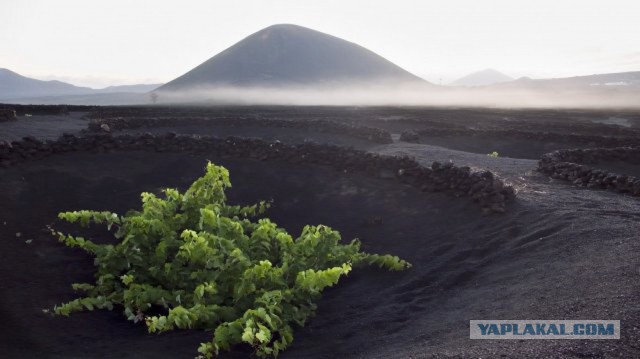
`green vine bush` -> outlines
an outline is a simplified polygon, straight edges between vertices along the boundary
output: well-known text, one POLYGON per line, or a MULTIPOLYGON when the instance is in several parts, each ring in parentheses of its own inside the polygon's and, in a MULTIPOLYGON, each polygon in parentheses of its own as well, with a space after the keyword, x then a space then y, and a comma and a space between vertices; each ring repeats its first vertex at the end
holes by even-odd
POLYGON ((208 163, 204 177, 197 179, 184 194, 175 189, 164 189, 162 199, 151 193, 142 193, 142 209, 122 216, 110 212, 80 211, 59 213, 61 219, 86 227, 92 223, 105 225, 118 240, 117 244, 97 244, 81 237, 51 230, 67 246, 81 248, 95 257, 95 283, 73 284, 73 288, 85 295, 54 308, 54 314, 67 316, 71 313, 85 310, 123 308, 128 320, 145 323, 149 332, 163 332, 176 329, 202 329, 214 332, 212 341, 201 344, 198 350, 200 357, 210 358, 234 345, 244 343, 251 345, 259 357, 276 356, 292 343, 294 327, 302 327, 316 309, 316 302, 325 288, 335 285, 340 278, 357 266, 374 265, 394 271, 410 268, 410 264, 394 256, 362 253, 357 239, 342 245, 340 234, 325 225, 306 226, 299 237, 295 239, 267 218, 259 218, 270 205, 265 202, 246 207, 227 205, 225 191, 231 185, 228 171, 223 167, 208 163))

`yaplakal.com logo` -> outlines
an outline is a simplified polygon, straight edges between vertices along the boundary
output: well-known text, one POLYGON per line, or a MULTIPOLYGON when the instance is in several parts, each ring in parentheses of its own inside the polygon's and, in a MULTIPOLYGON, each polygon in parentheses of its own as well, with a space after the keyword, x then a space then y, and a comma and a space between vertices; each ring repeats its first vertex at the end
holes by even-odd
POLYGON ((620 320, 470 320, 470 338, 473 339, 620 339, 620 320))

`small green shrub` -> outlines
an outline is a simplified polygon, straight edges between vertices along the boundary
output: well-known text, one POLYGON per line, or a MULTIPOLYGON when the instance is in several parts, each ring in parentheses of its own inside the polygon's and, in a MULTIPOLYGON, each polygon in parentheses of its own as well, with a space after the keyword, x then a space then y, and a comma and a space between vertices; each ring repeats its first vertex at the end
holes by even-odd
POLYGON ((499 157, 499 153, 495 151, 492 152, 488 154, 487 155, 487 156, 496 158, 499 157))
POLYGON ((92 223, 105 225, 120 242, 116 244, 97 244, 81 237, 54 232, 66 246, 81 248, 95 256, 95 283, 73 284, 75 290, 85 292, 84 296, 54 308, 55 314, 64 315, 85 310, 123 308, 128 320, 145 323, 150 332, 162 332, 177 329, 201 329, 214 331, 212 342, 202 343, 198 351, 203 356, 209 358, 236 344, 245 343, 251 345, 259 356, 276 356, 292 343, 294 326, 301 327, 316 310, 316 302, 324 289, 337 283, 340 277, 350 272, 354 266, 375 265, 391 270, 401 270, 410 267, 409 263, 394 256, 362 253, 357 239, 340 245, 340 233, 326 226, 306 226, 296 240, 268 219, 257 219, 270 205, 264 202, 244 207, 227 205, 225 189, 231 186, 228 172, 225 168, 208 163, 205 176, 197 179, 184 194, 175 189, 165 189, 163 199, 149 193, 142 193, 142 209, 122 216, 110 212, 80 211, 60 213, 59 218, 85 227, 92 223))

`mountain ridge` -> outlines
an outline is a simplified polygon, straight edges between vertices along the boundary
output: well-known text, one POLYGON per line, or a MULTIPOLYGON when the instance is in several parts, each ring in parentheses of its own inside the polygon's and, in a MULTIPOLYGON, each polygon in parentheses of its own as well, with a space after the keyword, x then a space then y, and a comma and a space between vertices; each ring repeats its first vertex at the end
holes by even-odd
POLYGON ((110 86, 99 89, 79 86, 56 80, 45 81, 25 76, 11 70, 4 68, 0 68, 0 99, 5 100, 18 99, 37 98, 53 96, 77 96, 103 94, 124 93, 146 93, 154 90, 163 84, 146 84, 124 85, 110 86))
POLYGON ((86 87, 81 87, 55 80, 47 81, 39 80, 27 77, 5 68, 0 68, 0 98, 15 98, 37 96, 45 96, 50 94, 67 95, 77 95, 89 93, 93 90, 86 87))
POLYGON ((640 71, 631 71, 629 72, 622 72, 586 75, 556 78, 534 79, 527 77, 522 77, 510 82, 495 84, 494 87, 527 87, 539 89, 558 88, 566 89, 579 88, 594 90, 603 89, 640 89, 640 71))

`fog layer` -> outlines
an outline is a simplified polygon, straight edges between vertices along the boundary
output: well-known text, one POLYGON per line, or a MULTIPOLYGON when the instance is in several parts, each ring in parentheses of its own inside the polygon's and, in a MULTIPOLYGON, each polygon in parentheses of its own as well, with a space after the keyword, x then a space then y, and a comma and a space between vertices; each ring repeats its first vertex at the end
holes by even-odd
POLYGON ((472 107, 525 108, 640 108, 640 90, 636 88, 622 88, 564 89, 555 91, 517 88, 484 87, 480 88, 464 88, 411 86, 381 87, 342 86, 336 87, 287 87, 283 88, 267 87, 224 87, 219 86, 208 88, 202 87, 187 91, 156 91, 154 97, 157 104, 206 103, 219 104, 262 105, 277 105, 376 106, 449 106, 472 107))

